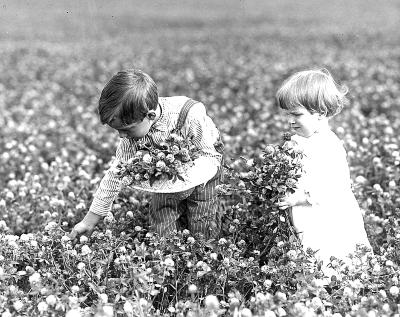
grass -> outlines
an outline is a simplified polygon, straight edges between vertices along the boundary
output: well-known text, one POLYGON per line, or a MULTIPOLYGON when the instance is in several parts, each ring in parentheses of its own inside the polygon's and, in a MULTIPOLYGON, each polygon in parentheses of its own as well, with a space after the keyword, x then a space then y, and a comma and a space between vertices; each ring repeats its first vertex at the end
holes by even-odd
POLYGON ((175 0, 161 1, 117 0, 61 1, 44 0, 38 1, 16 0, 2 0, 0 4, 0 38, 4 41, 22 41, 76 42, 84 45, 89 41, 101 41, 112 38, 122 41, 143 35, 155 37, 171 33, 176 36, 196 34, 199 32, 206 37, 213 37, 219 34, 226 36, 246 36, 265 35, 286 36, 302 39, 312 36, 336 35, 341 36, 371 34, 386 34, 391 37, 400 26, 399 14, 400 10, 399 2, 394 0, 381 1, 361 0, 343 0, 329 1, 308 0, 304 1, 286 0, 279 1, 245 0, 189 0, 181 1, 175 0))

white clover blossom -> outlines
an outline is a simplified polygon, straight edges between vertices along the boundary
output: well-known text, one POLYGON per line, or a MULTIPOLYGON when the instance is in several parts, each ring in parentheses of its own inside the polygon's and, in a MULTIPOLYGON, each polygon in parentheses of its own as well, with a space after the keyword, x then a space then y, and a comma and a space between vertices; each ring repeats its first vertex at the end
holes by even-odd
POLYGON ((143 157, 142 159, 143 161, 144 162, 148 164, 150 164, 152 161, 153 160, 150 154, 146 153, 143 157))
POLYGON ((41 275, 37 272, 33 273, 29 278, 29 282, 32 284, 35 284, 40 283, 41 279, 41 275))
POLYGON ((71 288, 72 293, 78 293, 80 289, 79 286, 75 285, 74 284, 71 288))
POLYGON ((16 197, 14 195, 11 191, 7 191, 6 195, 6 199, 11 200, 12 200, 16 197))
POLYGON ((61 242, 62 244, 66 244, 67 242, 71 241, 70 237, 67 235, 65 235, 61 237, 61 242))
POLYGON ((78 270, 83 270, 85 267, 86 266, 85 263, 81 262, 80 261, 77 265, 78 270))
POLYGON ((74 308, 70 310, 66 313, 65 317, 82 317, 82 315, 79 309, 75 308, 74 308))
POLYGON ((398 296, 400 292, 399 287, 395 286, 391 286, 389 290, 390 294, 393 296, 398 296))
POLYGON ((38 303, 37 307, 40 313, 43 313, 48 310, 48 304, 46 302, 42 301, 38 303))
POLYGON ((53 295, 50 295, 46 297, 46 303, 51 306, 54 306, 57 302, 57 297, 53 295))
POLYGON ((156 168, 161 169, 165 168, 166 166, 165 162, 163 161, 158 161, 156 164, 156 168))
POLYGON ((74 207, 78 210, 82 210, 86 208, 86 206, 84 202, 81 202, 79 203, 74 207))
POLYGON ((104 293, 100 294, 99 295, 99 299, 100 299, 102 303, 108 303, 108 295, 104 293))
POLYGON ((7 230, 9 229, 6 222, 4 220, 0 220, 0 230, 7 230))
POLYGON ((214 295, 208 295, 204 300, 204 305, 210 310, 218 310, 220 305, 218 298, 214 295))
POLYGON ((172 163, 176 160, 175 159, 174 155, 170 154, 169 153, 166 157, 166 160, 171 163, 172 163))
POLYGON ((14 302, 13 305, 13 306, 16 311, 20 311, 23 307, 24 305, 22 301, 18 300, 14 302))
POLYGON ((44 231, 49 231, 54 229, 58 227, 56 226, 58 226, 56 222, 50 221, 52 222, 50 222, 46 225, 44 229, 46 230, 44 231))
POLYGON ((165 265, 170 267, 174 267, 175 263, 171 258, 166 258, 164 261, 164 263, 165 265))
POLYGON ((220 238, 218 242, 219 245, 223 245, 227 243, 227 240, 224 238, 220 238))
POLYGON ((12 317, 12 315, 9 310, 5 310, 1 315, 1 317, 12 317))
POLYGON ((133 314, 133 310, 134 312, 133 305, 129 302, 131 301, 125 301, 125 302, 123 306, 124 312, 128 315, 129 315, 133 314))
POLYGON ((84 255, 89 255, 92 251, 89 246, 85 245, 83 245, 81 250, 81 254, 84 255))
POLYGON ((88 237, 84 235, 80 236, 80 243, 82 243, 83 244, 88 242, 88 237))
POLYGON ((110 305, 105 305, 101 308, 103 308, 104 315, 102 316, 107 317, 113 317, 114 315, 114 310, 112 306, 110 305))

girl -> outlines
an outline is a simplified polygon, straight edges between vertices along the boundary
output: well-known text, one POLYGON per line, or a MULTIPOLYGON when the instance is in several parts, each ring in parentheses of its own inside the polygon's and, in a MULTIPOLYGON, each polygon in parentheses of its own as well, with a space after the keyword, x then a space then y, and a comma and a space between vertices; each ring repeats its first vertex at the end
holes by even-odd
POLYGON ((284 110, 289 119, 291 130, 295 134, 292 138, 304 153, 303 166, 304 172, 299 181, 296 192, 287 196, 279 205, 282 210, 292 206, 293 222, 305 249, 310 248, 317 251, 316 256, 327 263, 331 256, 343 258, 356 249, 357 244, 361 244, 371 248, 366 233, 360 208, 352 192, 350 175, 346 157, 346 153, 341 141, 329 128, 328 119, 340 112, 346 99, 347 89, 336 84, 329 72, 325 69, 319 70, 303 71, 293 75, 283 83, 276 96, 279 107, 284 110))

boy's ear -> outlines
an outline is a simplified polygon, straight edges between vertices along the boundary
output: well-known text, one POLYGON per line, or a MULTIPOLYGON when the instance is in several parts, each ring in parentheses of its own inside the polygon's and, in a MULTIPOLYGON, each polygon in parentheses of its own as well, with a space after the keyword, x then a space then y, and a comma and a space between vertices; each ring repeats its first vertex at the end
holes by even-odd
POLYGON ((155 110, 149 110, 147 114, 147 116, 150 120, 154 120, 156 116, 156 114, 155 110))

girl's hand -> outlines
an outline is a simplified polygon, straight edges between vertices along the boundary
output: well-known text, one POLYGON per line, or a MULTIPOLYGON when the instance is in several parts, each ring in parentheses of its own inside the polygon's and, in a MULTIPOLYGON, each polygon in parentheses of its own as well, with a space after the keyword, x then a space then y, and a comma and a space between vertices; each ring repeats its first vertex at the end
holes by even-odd
POLYGON ((309 204, 307 200, 306 194, 304 192, 300 192, 296 191, 295 193, 289 194, 285 196, 282 200, 278 202, 278 208, 282 210, 287 209, 287 208, 299 205, 305 205, 309 204))

